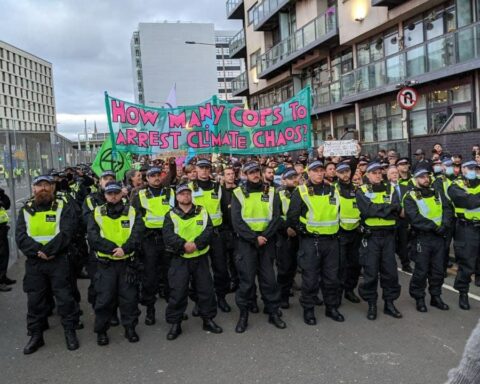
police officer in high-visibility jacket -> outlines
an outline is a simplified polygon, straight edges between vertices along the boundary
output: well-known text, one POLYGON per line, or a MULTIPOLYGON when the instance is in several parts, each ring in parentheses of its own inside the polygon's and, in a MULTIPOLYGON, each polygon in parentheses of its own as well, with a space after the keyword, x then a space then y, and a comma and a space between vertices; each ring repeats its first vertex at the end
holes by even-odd
POLYGON ((162 236, 162 232, 165 216, 174 204, 174 194, 170 187, 163 185, 162 169, 157 167, 153 167, 146 171, 147 186, 139 191, 132 199, 132 204, 141 215, 146 229, 143 234, 141 243, 142 247, 142 253, 141 257, 144 265, 143 280, 141 296, 141 304, 146 307, 145 325, 152 325, 156 323, 155 314, 155 309, 156 295, 159 291, 159 287, 163 288, 161 294, 168 300, 168 272, 170 261, 168 255, 164 248, 164 241, 162 236))
POLYGON ((356 295, 354 291, 358 284, 361 268, 359 264, 359 255, 358 251, 360 246, 361 236, 359 229, 360 223, 360 212, 358 209, 356 199, 356 189, 351 180, 352 172, 350 164, 343 162, 336 165, 337 180, 336 187, 340 200, 340 216, 339 243, 340 255, 339 276, 341 287, 340 294, 343 294, 346 299, 353 303, 360 303, 360 299, 356 295))
POLYGON ((107 203, 96 207, 93 213, 89 218, 87 233, 89 245, 96 254, 98 259, 95 280, 96 299, 95 304, 95 321, 94 330, 97 334, 97 344, 101 346, 109 344, 109 339, 107 333, 117 302, 120 310, 121 322, 125 329, 125 336, 129 342, 137 342, 139 338, 135 330, 138 320, 139 313, 138 306, 138 287, 136 283, 138 272, 136 267, 135 252, 139 247, 144 227, 142 218, 132 206, 122 200, 122 186, 115 182, 109 182, 105 188, 105 196, 107 203))
POLYGON ((9 257, 9 243, 8 239, 9 221, 9 216, 7 210, 10 209, 10 205, 11 203, 9 197, 6 195, 4 190, 0 187, 0 292, 6 292, 11 291, 10 285, 16 284, 16 280, 13 280, 7 277, 7 272, 9 257))
POLYGON ((163 234, 166 250, 174 255, 171 261, 169 272, 169 279, 170 293, 166 310, 166 321, 172 326, 167 335, 167 340, 175 340, 182 332, 181 323, 188 304, 189 283, 191 279, 195 282, 195 286, 199 315, 203 320, 203 329, 215 333, 221 333, 222 329, 213 320, 217 313, 217 305, 215 297, 212 277, 209 268, 208 256, 213 229, 211 220, 205 207, 192 204, 192 191, 188 184, 179 184, 176 189, 176 205, 170 212, 166 214, 163 229, 163 234))
POLYGON ((239 287, 236 292, 236 303, 240 310, 240 316, 235 331, 239 333, 244 333, 248 325, 248 311, 253 305, 255 298, 255 279, 257 275, 261 294, 265 307, 263 311, 269 315, 269 322, 281 329, 287 328, 285 322, 281 319, 279 310, 280 302, 280 289, 276 280, 273 264, 275 256, 275 240, 281 217, 280 199, 274 188, 262 182, 260 168, 257 162, 251 161, 244 164, 243 171, 247 178, 246 182, 241 186, 235 189, 232 199, 231 210, 232 223, 236 237, 235 253, 236 265, 239 277, 239 287))
POLYGON ((226 198, 225 194, 221 185, 211 180, 211 162, 207 159, 199 159, 196 164, 197 180, 189 183, 190 188, 192 189, 193 203, 204 206, 209 214, 213 225, 213 234, 212 234, 210 255, 214 281, 215 290, 218 306, 222 312, 230 312, 231 308, 225 298, 230 289, 230 276, 228 270, 228 259, 223 240, 222 231, 223 217, 221 200, 226 198))
POLYGON ((463 177, 454 181, 448 189, 448 194, 453 203, 456 220, 456 225, 454 241, 454 247, 458 265, 458 269, 454 285, 454 288, 459 291, 459 305, 461 309, 469 310, 470 306, 468 298, 468 293, 472 275, 475 271, 475 266, 477 261, 480 256, 480 165, 474 161, 469 161, 462 164, 462 171, 463 177))
POLYGON ((394 305, 394 300, 398 299, 401 288, 398 281, 398 274, 395 256, 395 228, 397 220, 401 212, 401 206, 399 197, 390 183, 384 182, 382 178, 382 165, 376 162, 371 162, 367 168, 368 183, 357 190, 357 204, 361 214, 363 235, 362 240, 362 245, 359 251, 359 260, 362 267, 364 280, 359 287, 359 294, 369 305, 367 316, 368 320, 375 320, 377 316, 378 278, 380 272, 380 284, 383 289, 384 313, 395 318, 402 318, 401 314, 394 305))
POLYGON ((18 247, 27 258, 25 266, 24 288, 28 300, 27 327, 31 337, 23 352, 27 354, 33 353, 44 345, 43 331, 48 328, 48 313, 51 308, 47 297, 51 289, 56 300, 57 308, 62 320, 68 350, 76 350, 79 346, 75 330, 79 320, 79 307, 73 296, 72 286, 70 280, 69 260, 66 255, 75 229, 76 221, 75 213, 71 205, 65 204, 63 200, 54 198, 54 180, 49 176, 39 176, 33 180, 33 198, 27 201, 19 211, 16 230, 16 242, 18 247))
POLYGON ((419 312, 427 312, 425 301, 425 290, 428 280, 431 299, 430 305, 443 310, 449 310, 448 305, 444 303, 441 297, 441 290, 444 279, 443 263, 445 242, 445 237, 452 213, 449 205, 431 185, 429 170, 419 168, 414 174, 415 187, 406 193, 403 204, 406 217, 416 234, 416 246, 415 266, 410 283, 410 296, 416 300, 416 307, 419 312))
POLYGON ((281 308, 285 309, 289 308, 289 299, 293 283, 297 268, 296 258, 299 246, 298 238, 295 229, 286 226, 287 214, 289 207, 292 194, 298 185, 299 175, 292 167, 284 171, 282 175, 282 185, 278 193, 280 198, 282 211, 282 224, 279 229, 277 237, 277 281, 281 291, 281 308))
POLYGON ((340 302, 339 297, 339 264, 340 260, 338 239, 340 198, 334 186, 326 183, 324 179, 325 171, 324 164, 319 160, 315 160, 307 166, 309 180, 305 184, 297 187, 292 196, 287 217, 287 226, 295 228, 300 237, 300 245, 298 255, 298 264, 302 270, 302 281, 300 302, 303 308, 304 322, 308 325, 315 325, 317 322, 314 311, 315 299, 321 287, 326 308, 325 315, 339 322, 344 322, 344 317, 338 310, 340 302))

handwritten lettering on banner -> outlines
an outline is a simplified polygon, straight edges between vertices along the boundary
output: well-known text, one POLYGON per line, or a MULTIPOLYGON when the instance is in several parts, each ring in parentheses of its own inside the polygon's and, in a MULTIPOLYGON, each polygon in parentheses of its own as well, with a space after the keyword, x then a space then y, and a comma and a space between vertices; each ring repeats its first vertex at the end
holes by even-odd
POLYGON ((308 148, 311 144, 310 93, 310 88, 305 88, 289 101, 274 107, 260 110, 250 110, 241 108, 237 105, 220 100, 215 96, 200 105, 172 108, 155 108, 126 102, 106 95, 106 108, 112 140, 117 151, 126 151, 138 154, 155 154, 179 151, 198 154, 207 153, 252 154, 269 154, 308 148))
POLYGON ((323 142, 324 149, 323 154, 325 157, 334 156, 356 156, 357 152, 357 140, 331 140, 323 142))

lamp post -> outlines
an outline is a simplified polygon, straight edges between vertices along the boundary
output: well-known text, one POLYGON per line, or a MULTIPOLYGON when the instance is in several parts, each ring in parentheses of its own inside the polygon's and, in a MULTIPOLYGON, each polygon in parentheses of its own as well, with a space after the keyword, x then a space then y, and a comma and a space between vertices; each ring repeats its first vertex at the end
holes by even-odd
MULTIPOLYGON (((224 49, 223 45, 220 46, 221 50, 222 62, 223 73, 223 77, 225 100, 228 100, 228 91, 226 83, 226 77, 225 62, 224 49)), ((194 45, 203 45, 212 46, 216 47, 216 44, 212 43, 208 43, 192 41, 185 41, 185 44, 194 45)))

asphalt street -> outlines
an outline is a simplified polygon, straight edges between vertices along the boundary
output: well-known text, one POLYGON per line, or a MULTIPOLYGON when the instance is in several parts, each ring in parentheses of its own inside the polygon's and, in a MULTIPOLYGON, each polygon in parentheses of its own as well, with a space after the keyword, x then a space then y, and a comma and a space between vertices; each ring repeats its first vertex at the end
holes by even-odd
MULTIPOLYGON (((11 268, 9 275, 19 280, 11 293, 0 293, 0 322, 1 326, 0 361, 0 382, 29 384, 80 383, 96 384, 151 383, 250 383, 376 383, 389 384, 444 383, 448 370, 458 364, 467 338, 478 320, 480 309, 480 302, 471 299, 472 310, 466 311, 459 310, 457 293, 444 290, 444 299, 452 308, 445 312, 429 307, 428 313, 422 314, 415 310, 414 302, 408 295, 409 276, 401 274, 402 294, 396 305, 405 317, 399 320, 385 316, 379 306, 379 318, 373 322, 366 319, 367 303, 356 304, 344 303, 340 309, 347 319, 344 323, 337 323, 324 316, 324 307, 317 307, 318 326, 304 325, 297 291, 290 309, 283 311, 287 329, 279 330, 268 324, 266 314, 251 315, 247 332, 241 335, 234 332, 238 309, 229 314, 220 313, 215 320, 225 329, 222 335, 208 334, 201 329, 201 320, 192 317, 183 323, 183 334, 175 341, 166 341, 168 327, 163 318, 165 302, 157 302, 157 324, 149 328, 143 324, 144 316, 142 312, 138 329, 141 342, 134 344, 127 343, 120 326, 109 330, 110 346, 97 347, 93 326, 93 311, 87 304, 82 302, 84 330, 78 331, 81 347, 72 353, 66 349, 58 316, 50 317, 50 329, 45 334, 46 345, 33 355, 24 356, 22 350, 28 339, 25 326, 26 296, 22 290, 23 258, 11 268)), ((86 292, 87 280, 80 280, 82 293, 86 292)), ((228 295, 227 300, 234 305, 234 295, 228 295)))

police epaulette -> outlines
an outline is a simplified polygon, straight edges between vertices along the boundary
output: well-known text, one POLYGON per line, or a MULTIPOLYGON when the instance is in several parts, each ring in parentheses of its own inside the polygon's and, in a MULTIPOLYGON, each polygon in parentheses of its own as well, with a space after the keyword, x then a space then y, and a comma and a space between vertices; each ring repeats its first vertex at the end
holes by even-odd
POLYGON ((312 185, 308 186, 308 194, 309 196, 313 196, 314 194, 314 189, 312 185))
POLYGON ((123 216, 127 216, 129 212, 130 206, 128 203, 126 204, 125 204, 122 214, 123 216))
POLYGON ((145 195, 147 199, 153 198, 153 195, 151 191, 150 192, 150 188, 146 187, 148 188, 145 188, 145 195))
POLYGON ((29 214, 33 216, 36 212, 34 208, 33 207, 33 201, 34 200, 30 199, 25 203, 24 208, 24 210, 28 212, 29 214))
POLYGON ((269 193, 270 187, 268 184, 264 184, 263 192, 263 196, 266 197, 268 197, 269 193))
POLYGON ((102 216, 106 216, 107 214, 107 207, 105 203, 104 205, 100 206, 100 213, 102 216))
POLYGON ((198 192, 199 189, 197 181, 193 181, 192 184, 193 190, 194 192, 198 192))
POLYGON ((423 198, 421 193, 419 189, 415 189, 414 191, 416 199, 419 200, 421 200, 423 198))
POLYGON ((285 189, 284 192, 285 197, 287 198, 291 198, 291 192, 289 190, 285 189))
POLYGON ((373 193, 373 189, 372 184, 367 184, 367 189, 368 193, 373 193))
POLYGON ((202 208, 202 206, 197 205, 195 208, 195 214, 197 215, 201 212, 202 208))
POLYGON ((249 193, 245 185, 243 185, 240 187, 242 191, 245 196, 246 197, 248 198, 249 197, 249 193))

